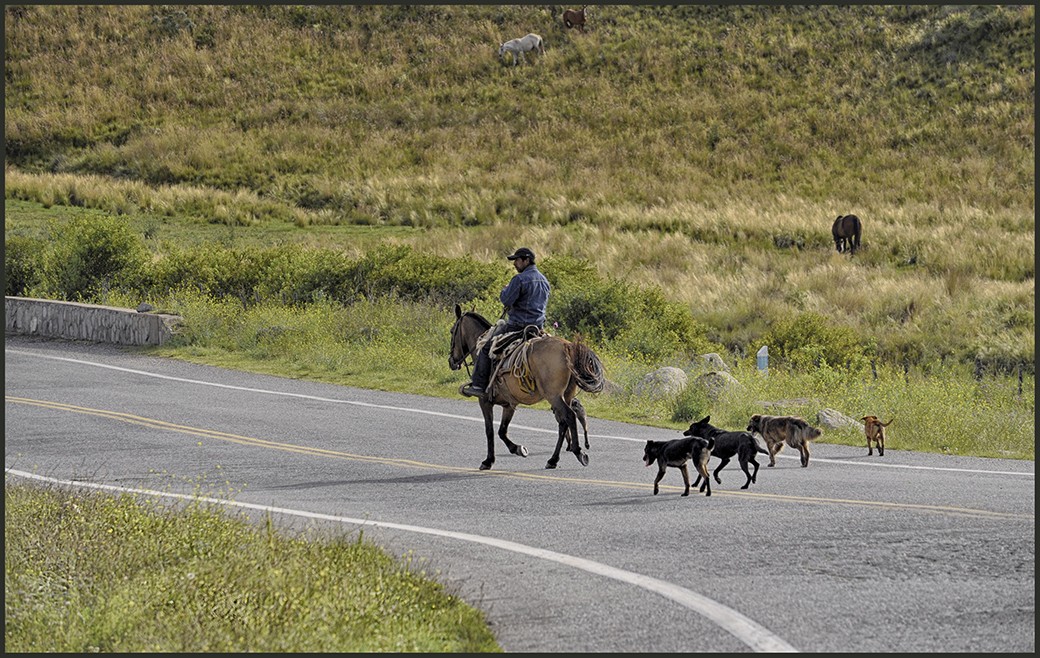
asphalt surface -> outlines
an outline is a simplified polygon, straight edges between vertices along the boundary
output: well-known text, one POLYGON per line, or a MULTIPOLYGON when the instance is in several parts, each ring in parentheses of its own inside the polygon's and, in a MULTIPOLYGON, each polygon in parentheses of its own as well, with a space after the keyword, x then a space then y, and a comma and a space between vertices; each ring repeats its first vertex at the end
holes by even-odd
MULTIPOLYGON (((31 477, 181 495, 200 495, 262 512, 268 507, 285 526, 363 535, 404 558, 486 612, 502 648, 512 652, 1033 652, 1035 631, 1035 462, 955 457, 895 450, 868 458, 866 448, 815 443, 809 468, 800 468, 796 452, 785 448, 772 469, 763 454, 756 484, 740 491, 745 478, 734 460, 709 498, 695 492, 683 498, 680 472, 670 468, 656 497, 651 492, 656 469, 645 469, 641 459, 644 440, 679 438, 680 432, 589 418, 590 462, 586 468, 566 452, 554 471, 543 468, 555 445, 555 423, 549 411, 521 407, 509 435, 530 450, 527 459, 508 454, 498 442, 494 469, 478 471, 486 449, 477 402, 371 391, 253 374, 150 357, 112 346, 8 336, 5 341, 5 463, 8 479, 31 477)), ((888 446, 898 445, 898 426, 891 426, 888 446)))

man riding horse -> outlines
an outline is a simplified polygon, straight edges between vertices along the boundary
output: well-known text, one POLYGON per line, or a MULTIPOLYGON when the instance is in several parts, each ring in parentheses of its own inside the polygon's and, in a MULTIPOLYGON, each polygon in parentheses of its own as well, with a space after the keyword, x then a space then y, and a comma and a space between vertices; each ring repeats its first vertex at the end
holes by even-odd
POLYGON ((500 293, 500 300, 508 312, 508 321, 504 324, 493 325, 492 332, 477 355, 472 381, 459 389, 463 395, 482 398, 488 387, 491 371, 491 359, 490 352, 494 336, 510 332, 522 331, 528 326, 533 325, 541 330, 544 325, 546 308, 550 292, 550 286, 546 278, 535 266, 535 255, 531 249, 522 246, 506 258, 512 261, 517 273, 500 293))

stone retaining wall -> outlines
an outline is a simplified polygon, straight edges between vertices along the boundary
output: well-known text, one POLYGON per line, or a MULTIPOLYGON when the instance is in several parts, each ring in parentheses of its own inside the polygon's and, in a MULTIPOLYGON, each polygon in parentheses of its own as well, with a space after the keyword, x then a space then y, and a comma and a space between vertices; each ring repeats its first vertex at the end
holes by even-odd
POLYGON ((128 345, 161 345, 171 337, 181 320, 180 316, 143 312, 130 309, 69 302, 5 296, 5 332, 10 333, 128 345))

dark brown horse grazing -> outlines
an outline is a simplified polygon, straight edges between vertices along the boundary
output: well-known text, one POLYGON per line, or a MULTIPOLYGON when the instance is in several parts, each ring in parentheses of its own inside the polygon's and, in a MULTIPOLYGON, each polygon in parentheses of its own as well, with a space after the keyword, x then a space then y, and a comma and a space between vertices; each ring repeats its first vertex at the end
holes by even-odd
POLYGON ((567 29, 575 27, 579 28, 581 32, 585 32, 585 27, 586 21, 590 14, 587 9, 587 5, 578 10, 574 10, 568 9, 563 12, 563 21, 567 29))
MULTIPOLYGON (((533 405, 543 400, 549 402, 559 426, 558 438, 554 453, 547 462, 546 469, 556 469, 564 439, 568 441, 568 448, 583 466, 588 465, 588 456, 581 449, 577 427, 578 419, 572 404, 577 388, 593 393, 602 391, 606 382, 601 361, 584 343, 568 341, 559 337, 547 335, 530 340, 526 359, 528 371, 519 377, 512 369, 503 369, 489 388, 490 395, 480 399, 480 407, 484 418, 487 441, 487 456, 480 466, 481 471, 490 469, 495 461, 493 415, 494 405, 503 407, 498 435, 511 453, 526 457, 529 451, 521 445, 513 443, 507 436, 508 426, 518 405, 533 405)), ((452 327, 449 366, 453 370, 461 369, 467 358, 476 358, 477 341, 492 324, 476 312, 465 312, 455 305, 456 321, 452 327)))
POLYGON ((861 230, 861 220, 855 215, 851 215, 838 216, 832 226, 832 235, 834 239, 837 251, 841 253, 848 251, 853 254, 860 246, 861 230))

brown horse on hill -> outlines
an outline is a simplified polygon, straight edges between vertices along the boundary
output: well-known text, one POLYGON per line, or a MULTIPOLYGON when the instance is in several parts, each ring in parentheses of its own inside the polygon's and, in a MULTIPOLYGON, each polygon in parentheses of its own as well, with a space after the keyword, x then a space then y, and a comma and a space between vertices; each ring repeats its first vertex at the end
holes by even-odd
POLYGON ((563 21, 567 29, 578 27, 581 32, 585 32, 585 26, 587 19, 590 15, 587 4, 579 10, 574 10, 568 9, 563 12, 563 21))
MULTIPOLYGON (((495 404, 503 408, 498 434, 511 453, 526 457, 529 451, 523 446, 512 442, 507 435, 508 426, 518 405, 533 405, 543 400, 549 401, 559 428, 555 451, 546 464, 547 469, 556 468, 564 439, 568 441, 568 448, 583 466, 588 465, 588 456, 581 449, 577 427, 578 417, 572 404, 577 388, 594 393, 602 391, 606 382, 601 361, 592 350, 579 341, 573 342, 548 334, 528 340, 504 365, 490 383, 486 395, 479 401, 484 420, 487 442, 487 456, 480 466, 480 470, 490 469, 495 461, 493 415, 495 404)), ((476 357, 478 339, 492 326, 489 321, 475 312, 465 312, 455 305, 456 320, 451 331, 449 366, 452 370, 459 370, 467 359, 476 357)))
POLYGON ((832 226, 832 235, 834 239, 837 251, 841 253, 848 251, 853 254, 860 246, 861 230, 862 229, 861 220, 855 215, 851 215, 838 216, 832 226))

